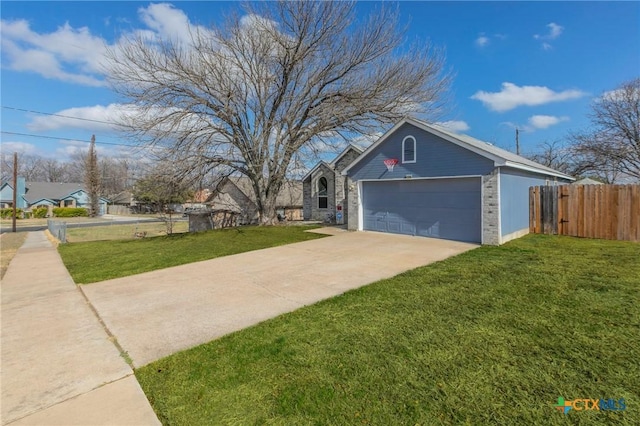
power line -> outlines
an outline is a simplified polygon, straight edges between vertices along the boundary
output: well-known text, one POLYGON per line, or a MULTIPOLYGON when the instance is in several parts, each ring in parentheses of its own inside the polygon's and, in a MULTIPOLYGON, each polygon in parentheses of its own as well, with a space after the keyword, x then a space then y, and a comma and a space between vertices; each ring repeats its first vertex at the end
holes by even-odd
MULTIPOLYGON (((38 135, 22 133, 5 131, 1 131, 0 133, 5 134, 19 136, 38 138, 47 139, 60 140, 76 142, 84 142, 89 143, 89 141, 82 140, 77 138, 55 137, 54 136, 38 135)), ((123 146, 133 148, 139 147, 138 146, 126 144, 119 143, 103 142, 99 142, 95 141, 96 144, 108 145, 123 146)))
POLYGON ((31 113, 52 116, 83 121, 112 125, 121 127, 125 127, 123 125, 118 123, 99 120, 76 117, 59 114, 54 113, 50 113, 38 111, 19 108, 8 106, 2 106, 3 109, 7 109, 11 110, 31 113))

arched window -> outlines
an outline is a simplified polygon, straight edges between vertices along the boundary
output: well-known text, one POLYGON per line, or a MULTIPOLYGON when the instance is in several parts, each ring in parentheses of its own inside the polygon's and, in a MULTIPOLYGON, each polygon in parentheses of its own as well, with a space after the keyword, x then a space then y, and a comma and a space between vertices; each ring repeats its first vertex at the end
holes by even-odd
POLYGON ((318 208, 323 209, 328 208, 328 188, 327 179, 324 177, 320 177, 317 182, 318 202, 318 208))
POLYGON ((406 136, 402 142, 402 163, 416 163, 416 139, 412 136, 406 136))

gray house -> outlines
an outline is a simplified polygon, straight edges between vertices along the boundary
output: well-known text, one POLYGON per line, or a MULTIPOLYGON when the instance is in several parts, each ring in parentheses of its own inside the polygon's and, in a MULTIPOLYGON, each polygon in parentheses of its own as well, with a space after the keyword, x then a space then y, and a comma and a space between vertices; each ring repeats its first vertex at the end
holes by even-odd
MULTIPOLYGON (((537 185, 570 183, 574 178, 469 136, 452 133, 443 128, 407 117, 398 123, 375 142, 343 170, 342 174, 346 178, 346 222, 349 230, 366 230, 431 237, 495 245, 500 244, 528 233, 529 208, 528 187, 537 185), (386 168, 385 160, 397 161, 392 172, 386 168)), ((310 185, 317 185, 312 176, 310 185)))
MULTIPOLYGON (((209 209, 233 212, 238 215, 238 224, 247 224, 258 223, 258 207, 251 181, 247 177, 237 176, 227 176, 215 183, 204 203, 209 209)), ((285 181, 276 199, 276 212, 281 218, 293 221, 302 220, 302 184, 298 181, 285 181)))
POLYGON ((339 223, 345 223, 348 207, 346 200, 346 177, 342 175, 343 170, 351 163, 362 154, 362 150, 354 145, 349 145, 330 163, 323 161, 316 164, 303 178, 303 214, 304 220, 335 221, 339 223))

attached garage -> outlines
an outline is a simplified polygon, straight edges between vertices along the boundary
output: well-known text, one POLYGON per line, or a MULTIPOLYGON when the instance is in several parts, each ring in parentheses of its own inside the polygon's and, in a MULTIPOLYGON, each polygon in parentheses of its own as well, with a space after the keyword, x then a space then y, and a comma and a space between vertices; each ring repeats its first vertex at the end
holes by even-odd
POLYGON ((369 181, 362 182, 363 230, 432 237, 470 242, 481 242, 481 177, 461 178, 369 181))
POLYGON ((412 118, 405 118, 370 146, 342 172, 347 177, 348 229, 403 234, 486 244, 500 244, 528 233, 528 187, 535 185, 556 185, 570 182, 573 178, 517 155, 468 136, 453 133, 441 127, 428 124, 412 118))

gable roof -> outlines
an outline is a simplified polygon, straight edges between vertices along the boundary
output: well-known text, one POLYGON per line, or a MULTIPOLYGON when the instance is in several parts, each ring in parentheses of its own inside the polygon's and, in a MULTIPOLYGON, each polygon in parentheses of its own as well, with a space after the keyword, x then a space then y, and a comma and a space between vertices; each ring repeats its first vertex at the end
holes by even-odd
POLYGON ((302 181, 306 181, 316 170, 322 166, 324 166, 330 169, 331 170, 333 170, 333 165, 332 163, 328 163, 323 160, 321 160, 302 178, 302 181))
POLYGON ((302 181, 306 181, 321 165, 325 166, 332 170, 333 170, 340 159, 346 155, 349 151, 354 150, 359 154, 362 154, 363 150, 359 147, 351 143, 339 154, 329 163, 323 160, 319 161, 302 179, 302 181))
POLYGON ((335 166, 341 158, 345 156, 350 150, 355 150, 358 154, 362 154, 363 150, 360 148, 350 143, 339 155, 332 160, 330 164, 331 166, 335 166))
POLYGON ((410 124, 424 131, 432 134, 493 161, 495 166, 504 166, 531 172, 558 177, 569 180, 576 180, 570 176, 490 144, 466 135, 454 133, 442 127, 424 122, 410 117, 403 119, 395 125, 368 148, 355 160, 345 168, 342 174, 346 175, 350 169, 356 165, 404 124, 410 124))
POLYGON ((580 185, 602 185, 605 183, 589 178, 590 177, 586 177, 575 181, 573 184, 580 185))
MULTIPOLYGON (((227 193, 224 190, 224 186, 229 183, 235 185, 237 189, 255 205, 256 199, 251 181, 248 177, 242 176, 227 176, 218 181, 206 202, 211 202, 213 199, 227 193)), ((276 199, 276 207, 291 207, 303 205, 302 188, 302 181, 285 181, 276 199)), ((230 205, 236 202, 229 201, 230 205)))
POLYGON ((26 182, 26 191, 24 198, 31 204, 36 201, 44 199, 55 200, 60 200, 79 190, 84 190, 82 184, 78 183, 63 183, 41 182, 26 182))

